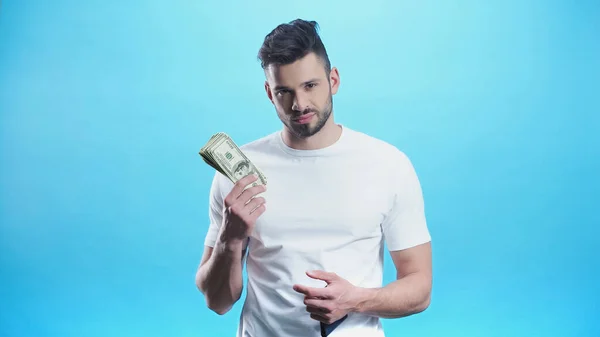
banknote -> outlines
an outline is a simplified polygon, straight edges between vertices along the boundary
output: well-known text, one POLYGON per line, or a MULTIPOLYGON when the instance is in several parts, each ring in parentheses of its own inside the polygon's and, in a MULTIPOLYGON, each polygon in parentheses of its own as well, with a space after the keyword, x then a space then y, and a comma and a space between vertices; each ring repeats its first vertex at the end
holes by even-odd
POLYGON ((244 177, 251 174, 256 174, 259 178, 248 187, 259 185, 267 185, 267 179, 263 172, 253 163, 250 160, 229 136, 223 132, 219 132, 211 136, 211 137, 204 146, 200 149, 199 154, 206 163, 225 176, 234 184, 239 180, 244 177))

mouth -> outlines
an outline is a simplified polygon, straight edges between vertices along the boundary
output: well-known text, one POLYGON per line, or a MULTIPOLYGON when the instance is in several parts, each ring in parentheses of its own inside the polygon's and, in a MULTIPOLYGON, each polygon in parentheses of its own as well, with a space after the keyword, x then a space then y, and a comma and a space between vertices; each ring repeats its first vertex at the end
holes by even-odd
POLYGON ((304 124, 309 123, 312 119, 314 117, 315 113, 309 113, 307 114, 306 114, 296 118, 293 118, 292 121, 299 124, 304 124))

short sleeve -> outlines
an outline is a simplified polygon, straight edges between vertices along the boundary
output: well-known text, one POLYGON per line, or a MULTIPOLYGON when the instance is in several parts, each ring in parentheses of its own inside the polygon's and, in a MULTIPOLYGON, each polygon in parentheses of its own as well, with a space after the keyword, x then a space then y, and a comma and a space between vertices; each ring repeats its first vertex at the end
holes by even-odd
POLYGON ((424 208, 424 203, 422 189, 418 177, 412 164, 408 157, 402 151, 397 151, 394 159, 389 167, 392 171, 390 172, 391 202, 391 207, 382 224, 382 228, 385 241, 390 251, 402 250, 409 248, 431 241, 431 237, 427 225, 424 208))
POLYGON ((205 246, 214 247, 223 219, 224 198, 220 174, 220 173, 216 171, 210 188, 209 197, 209 206, 208 210, 209 220, 209 225, 205 240, 205 246))
MULTIPOLYGON (((205 245, 214 248, 216 243, 223 220, 224 214, 224 200, 225 198, 233 188, 233 183, 227 178, 219 172, 215 172, 215 174, 211 184, 209 195, 209 205, 208 210, 209 226, 205 238, 205 245)), ((243 247, 244 251, 248 247, 249 241, 247 240, 243 247)))

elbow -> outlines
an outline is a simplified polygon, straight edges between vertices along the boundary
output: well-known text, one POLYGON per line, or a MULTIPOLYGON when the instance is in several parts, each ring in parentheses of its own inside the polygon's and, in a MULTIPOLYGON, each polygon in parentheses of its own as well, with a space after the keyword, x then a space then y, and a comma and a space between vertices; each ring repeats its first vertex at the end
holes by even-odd
POLYGON ((428 309, 431 303, 432 284, 432 280, 430 274, 425 280, 421 282, 421 289, 420 293, 421 295, 415 307, 415 313, 420 313, 428 309))
POLYGON ((232 309, 233 303, 228 303, 216 294, 212 294, 210 290, 204 290, 199 286, 200 291, 203 293, 206 305, 210 310, 219 315, 224 315, 232 309))
POLYGON ((205 296, 206 303, 208 308, 212 311, 218 315, 224 315, 230 311, 239 298, 240 297, 234 298, 231 300, 223 300, 223 297, 218 295, 212 295, 208 292, 205 296))
POLYGON ((208 300, 207 298, 207 305, 209 309, 219 315, 224 315, 231 310, 232 306, 225 306, 211 303, 213 302, 208 300))
POLYGON ((429 306, 431 302, 431 296, 429 292, 428 292, 423 300, 417 305, 415 309, 415 313, 420 313, 426 310, 429 306))
POLYGON ((431 300, 431 285, 428 285, 428 286, 424 292, 423 292, 421 297, 414 309, 416 311, 413 313, 420 313, 424 311, 430 306, 431 300))
POLYGON ((201 277, 199 272, 196 277, 195 284, 197 288, 204 296, 205 301, 208 308, 212 311, 219 315, 224 315, 232 309, 233 305, 241 296, 241 291, 238 296, 234 297, 232 301, 228 301, 224 299, 223 294, 214 293, 216 292, 208 286, 207 282, 201 277))

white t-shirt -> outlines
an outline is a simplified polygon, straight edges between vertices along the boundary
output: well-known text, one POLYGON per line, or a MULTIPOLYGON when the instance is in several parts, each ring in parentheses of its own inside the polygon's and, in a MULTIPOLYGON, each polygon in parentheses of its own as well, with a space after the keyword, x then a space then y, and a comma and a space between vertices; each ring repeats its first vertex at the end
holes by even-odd
MULTIPOLYGON (((382 287, 384 244, 392 251, 405 249, 430 241, 430 235, 426 223, 421 187, 412 165, 406 155, 395 147, 378 139, 342 126, 342 135, 336 143, 324 149, 312 150, 295 150, 285 145, 279 131, 240 147, 245 154, 267 177, 266 210, 258 219, 248 244, 247 269, 247 294, 240 319, 237 337, 295 337, 320 336, 320 323, 310 317, 303 302, 303 295, 293 290, 293 284, 302 284, 313 287, 324 287, 326 282, 309 278, 305 272, 312 269, 334 272, 356 286, 369 288, 382 287)), ((206 245, 213 247, 222 222, 223 200, 233 187, 233 183, 220 173, 216 173, 211 188, 209 213, 211 222, 205 241, 206 245)), ((366 337, 384 337, 379 318, 351 312, 329 337, 357 336, 366 337)))

